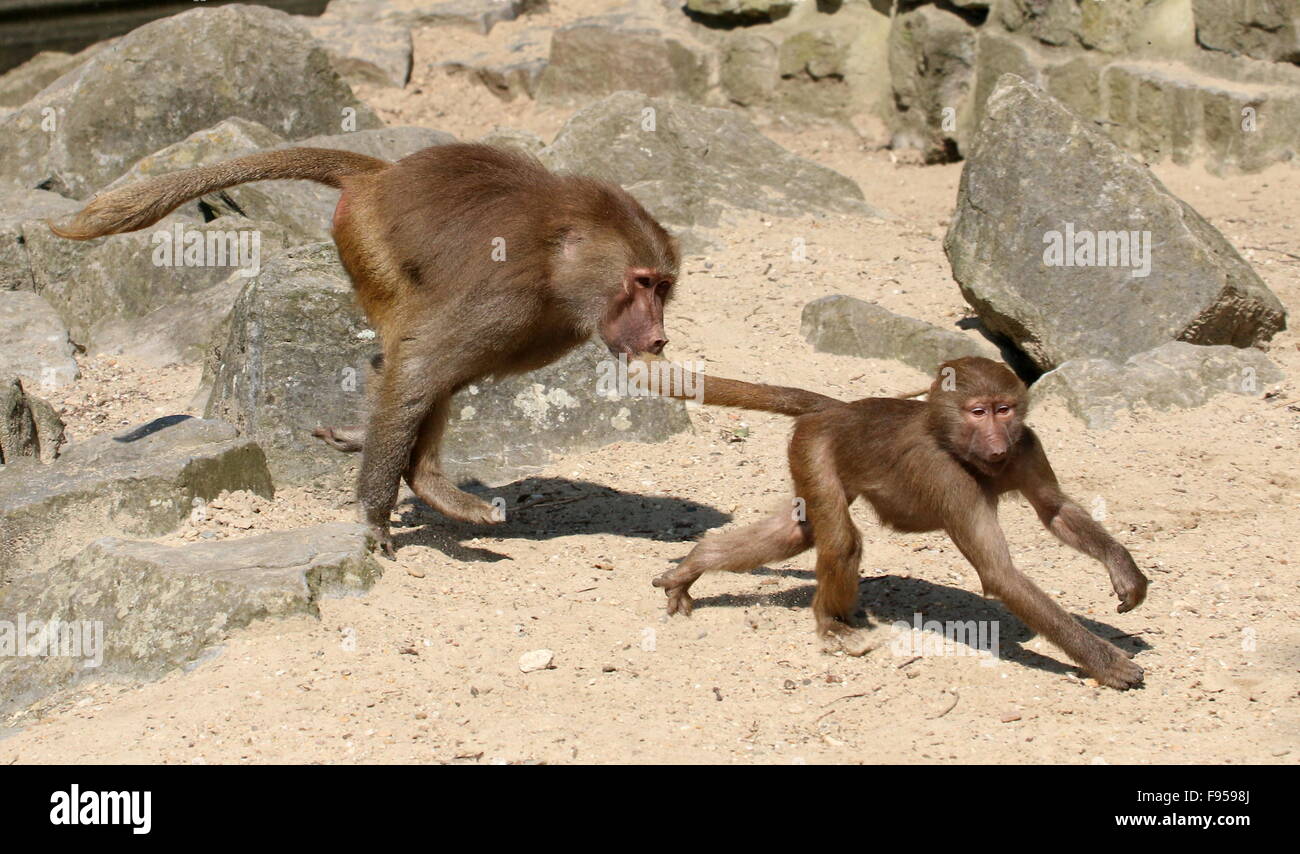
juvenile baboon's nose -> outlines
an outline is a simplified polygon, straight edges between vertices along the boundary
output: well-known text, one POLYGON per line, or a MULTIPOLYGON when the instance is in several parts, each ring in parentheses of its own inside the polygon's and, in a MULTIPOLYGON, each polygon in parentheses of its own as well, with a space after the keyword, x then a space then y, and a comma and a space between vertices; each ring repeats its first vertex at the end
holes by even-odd
POLYGON ((669 340, 661 337, 653 340, 648 349, 653 354, 657 355, 661 354, 669 340))

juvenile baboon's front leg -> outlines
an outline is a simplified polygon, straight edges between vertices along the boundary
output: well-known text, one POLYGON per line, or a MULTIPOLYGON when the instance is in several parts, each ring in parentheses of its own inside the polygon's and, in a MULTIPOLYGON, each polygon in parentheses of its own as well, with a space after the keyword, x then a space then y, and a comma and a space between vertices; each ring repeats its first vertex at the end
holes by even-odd
POLYGON ((817 588, 812 602, 817 631, 828 651, 840 649, 851 655, 860 656, 870 651, 878 643, 870 631, 853 625, 858 598, 859 569, 862 553, 861 536, 850 515, 849 508, 854 496, 847 493, 833 463, 834 458, 827 436, 814 432, 800 434, 798 428, 788 454, 797 497, 802 499, 817 551, 816 574, 817 588))
POLYGON ((1137 567, 1130 553, 1081 507, 1060 489, 1055 475, 1040 444, 1035 442, 1028 457, 1023 463, 1019 487, 1021 492, 1034 508, 1043 525, 1062 542, 1102 563, 1106 568, 1119 603, 1116 611, 1123 613, 1134 609, 1144 601, 1149 581, 1137 567))
POLYGON ((1141 684, 1144 672, 1125 651, 1088 631, 1014 566, 991 502, 969 508, 967 515, 951 523, 948 532, 953 541, 976 569, 986 595, 995 596, 1032 629, 1046 637, 1101 683, 1116 689, 1126 689, 1141 684))

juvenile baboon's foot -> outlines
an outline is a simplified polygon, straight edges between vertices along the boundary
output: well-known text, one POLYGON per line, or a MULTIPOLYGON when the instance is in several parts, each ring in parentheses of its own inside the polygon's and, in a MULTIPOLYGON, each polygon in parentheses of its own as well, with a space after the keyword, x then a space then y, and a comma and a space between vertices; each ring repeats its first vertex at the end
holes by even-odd
POLYGON ((353 453, 362 451, 365 432, 365 427, 322 427, 314 429, 312 434, 337 450, 348 453, 353 453))
POLYGON ((449 518, 473 524, 495 524, 505 521, 502 509, 456 487, 441 474, 417 479, 410 485, 418 497, 431 507, 449 518))
POLYGON ((667 599, 667 612, 670 617, 679 613, 688 616, 692 613, 694 601, 689 594, 689 589, 694 579, 683 579, 676 574, 676 570, 669 570, 652 580, 653 586, 664 589, 667 599))
POLYGON ((823 651, 828 653, 843 652, 848 655, 858 657, 865 655, 879 646, 882 640, 875 632, 866 628, 858 628, 837 620, 827 620, 819 628, 823 651))
POLYGON ((1084 669, 1102 684, 1118 690, 1126 690, 1141 684, 1144 676, 1143 669, 1131 659, 1131 655, 1118 647, 1106 641, 1100 641, 1100 646, 1093 657, 1093 662, 1084 665, 1084 669))

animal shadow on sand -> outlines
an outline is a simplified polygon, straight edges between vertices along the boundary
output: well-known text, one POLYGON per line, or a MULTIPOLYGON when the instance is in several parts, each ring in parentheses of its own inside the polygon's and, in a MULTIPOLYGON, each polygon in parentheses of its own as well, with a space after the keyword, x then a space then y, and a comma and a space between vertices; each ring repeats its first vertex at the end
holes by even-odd
MULTIPOLYGON (((1036 652, 1023 645, 1036 634, 1001 604, 970 591, 917 578, 892 575, 879 575, 860 578, 857 616, 869 626, 883 633, 885 653, 894 637, 891 627, 897 621, 913 626, 915 615, 920 614, 922 622, 936 621, 943 624, 973 621, 996 621, 998 628, 999 658, 1058 675, 1079 670, 1061 651, 1059 660, 1036 652)), ((774 593, 744 594, 717 594, 700 596, 693 602, 696 609, 711 607, 757 607, 766 606, 810 608, 816 584, 807 584, 774 593)), ((1103 622, 1074 614, 1075 618, 1089 631, 1131 653, 1137 653, 1153 648, 1146 641, 1103 622)), ((812 580, 816 578, 811 571, 764 568, 748 573, 812 580)), ((725 582, 727 574, 715 573, 704 576, 692 592, 705 592, 699 588, 725 582)), ((1103 571, 1099 583, 1109 586, 1103 571)), ((969 644, 965 644, 973 655, 978 650, 969 644)))
POLYGON ((626 492, 592 482, 550 477, 534 477, 493 489, 476 482, 462 483, 461 488, 502 507, 506 520, 496 525, 475 525, 446 518, 412 496, 398 504, 402 522, 394 524, 394 545, 424 545, 438 549, 454 559, 466 561, 499 561, 508 556, 484 548, 465 546, 461 540, 478 536, 538 540, 585 534, 610 534, 669 542, 688 542, 703 532, 726 524, 732 517, 709 506, 682 498, 626 492))

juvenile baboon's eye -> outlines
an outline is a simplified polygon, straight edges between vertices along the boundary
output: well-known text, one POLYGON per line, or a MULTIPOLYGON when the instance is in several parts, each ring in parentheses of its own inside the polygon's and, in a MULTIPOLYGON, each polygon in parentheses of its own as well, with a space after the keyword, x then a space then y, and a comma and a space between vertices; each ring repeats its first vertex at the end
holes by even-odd
POLYGON ((1000 405, 995 412, 1000 415, 1004 415, 1008 414, 1012 411, 1012 407, 1008 405, 1000 405))

